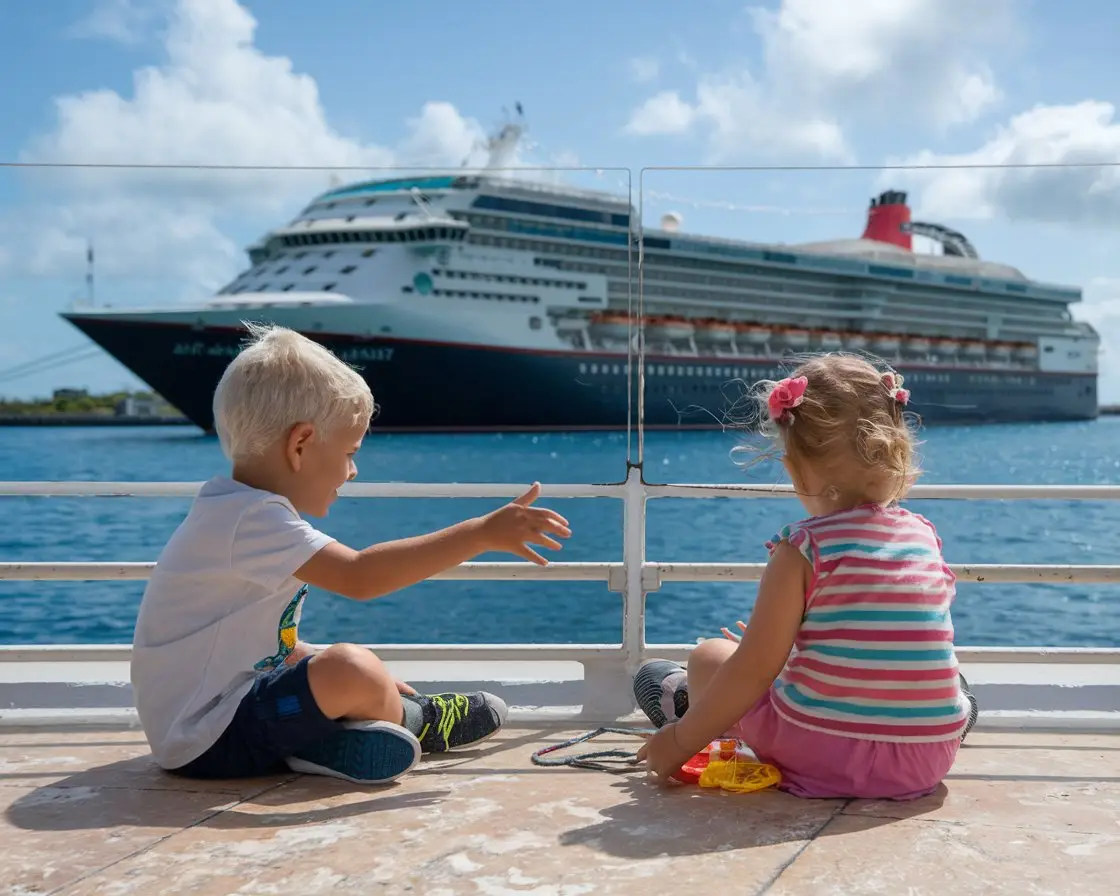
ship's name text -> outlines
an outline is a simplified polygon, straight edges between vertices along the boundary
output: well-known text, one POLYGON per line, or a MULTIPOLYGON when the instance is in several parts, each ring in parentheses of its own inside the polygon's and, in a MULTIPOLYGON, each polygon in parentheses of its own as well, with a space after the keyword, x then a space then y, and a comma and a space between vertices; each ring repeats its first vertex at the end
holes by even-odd
MULTIPOLYGON (((208 344, 200 341, 175 343, 171 352, 176 356, 193 357, 234 357, 240 352, 240 346, 224 344, 208 344)), ((393 347, 354 347, 337 350, 335 354, 346 363, 383 363, 392 361, 394 351, 393 347)))

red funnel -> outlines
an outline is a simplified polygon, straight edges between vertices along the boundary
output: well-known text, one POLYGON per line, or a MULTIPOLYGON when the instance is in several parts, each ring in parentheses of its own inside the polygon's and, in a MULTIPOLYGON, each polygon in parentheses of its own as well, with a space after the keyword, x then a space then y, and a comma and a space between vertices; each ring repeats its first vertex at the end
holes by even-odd
POLYGON ((866 227, 862 238, 890 244, 912 251, 912 242, 910 233, 903 230, 903 225, 910 223, 911 213, 906 201, 907 195, 904 191, 884 191, 880 196, 871 200, 866 227))

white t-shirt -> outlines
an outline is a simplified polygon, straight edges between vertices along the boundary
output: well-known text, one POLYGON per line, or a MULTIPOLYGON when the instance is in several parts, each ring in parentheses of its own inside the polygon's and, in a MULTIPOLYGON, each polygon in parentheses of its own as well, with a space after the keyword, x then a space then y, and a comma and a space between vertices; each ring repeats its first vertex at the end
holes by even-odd
POLYGON ((192 761, 211 747, 231 721, 240 702, 260 672, 281 664, 295 646, 305 588, 292 574, 333 539, 303 521, 287 498, 218 476, 203 485, 188 514, 161 553, 144 594, 135 629, 130 677, 139 718, 157 763, 170 770, 192 761))

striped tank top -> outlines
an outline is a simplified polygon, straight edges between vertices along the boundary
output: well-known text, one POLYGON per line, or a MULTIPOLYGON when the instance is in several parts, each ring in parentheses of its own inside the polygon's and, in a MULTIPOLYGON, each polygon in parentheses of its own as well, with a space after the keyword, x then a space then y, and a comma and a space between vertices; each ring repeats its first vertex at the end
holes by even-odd
POLYGON ((864 739, 899 742, 937 742, 961 737, 970 710, 960 688, 950 608, 955 595, 955 577, 942 558, 940 539, 929 521, 896 505, 865 504, 845 511, 812 518, 784 528, 767 547, 772 551, 783 539, 799 550, 812 566, 804 616, 788 662, 770 691, 775 709, 789 721, 810 729, 864 739))

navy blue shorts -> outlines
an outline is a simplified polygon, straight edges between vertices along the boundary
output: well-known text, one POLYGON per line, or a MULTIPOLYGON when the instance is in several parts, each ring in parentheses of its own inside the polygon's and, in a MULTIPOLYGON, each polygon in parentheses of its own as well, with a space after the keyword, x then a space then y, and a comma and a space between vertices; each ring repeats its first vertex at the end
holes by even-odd
POLYGON ((344 728, 341 721, 329 719, 321 712, 310 690, 308 672, 309 656, 294 665, 283 665, 259 675, 240 704, 231 722, 215 743, 196 759, 171 772, 186 777, 212 779, 254 777, 288 771, 284 759, 344 728))

